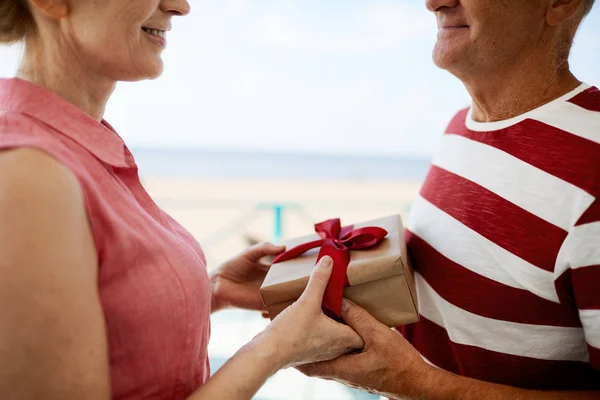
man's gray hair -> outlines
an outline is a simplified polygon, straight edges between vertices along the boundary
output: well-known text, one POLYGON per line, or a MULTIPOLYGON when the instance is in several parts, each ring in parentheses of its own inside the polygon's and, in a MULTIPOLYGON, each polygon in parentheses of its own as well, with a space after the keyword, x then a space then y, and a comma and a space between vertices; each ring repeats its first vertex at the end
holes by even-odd
POLYGON ((584 0, 584 4, 583 15, 586 16, 587 16, 593 7, 595 0, 584 0))
POLYGON ((594 5, 596 0, 581 0, 582 6, 577 16, 571 20, 570 28, 567 34, 569 36, 564 36, 558 40, 557 45, 557 58, 561 64, 568 60, 575 36, 584 18, 589 14, 592 9, 594 5))

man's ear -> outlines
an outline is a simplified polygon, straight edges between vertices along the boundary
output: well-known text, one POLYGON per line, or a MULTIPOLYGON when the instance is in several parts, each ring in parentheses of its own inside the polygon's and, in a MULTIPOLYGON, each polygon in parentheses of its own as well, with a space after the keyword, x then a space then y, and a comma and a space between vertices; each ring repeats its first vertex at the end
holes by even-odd
POLYGON ((68 0, 29 0, 32 8, 53 19, 61 19, 65 17, 69 14, 69 7, 68 0))
POLYGON ((583 5, 583 0, 551 0, 550 5, 546 13, 546 21, 549 25, 554 26, 558 25, 570 19, 578 14, 582 12, 583 5))

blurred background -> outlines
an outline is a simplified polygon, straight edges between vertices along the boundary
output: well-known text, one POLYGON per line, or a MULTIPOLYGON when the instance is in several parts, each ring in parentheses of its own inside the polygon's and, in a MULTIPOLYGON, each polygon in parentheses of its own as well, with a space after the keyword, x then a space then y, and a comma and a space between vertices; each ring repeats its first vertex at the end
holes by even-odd
MULTIPOLYGON (((187 18, 176 19, 164 54, 165 72, 159 80, 119 84, 106 112, 106 120, 116 128, 136 156, 144 184, 157 203, 189 229, 203 245, 211 269, 253 243, 264 240, 276 241, 312 232, 314 223, 337 216, 347 224, 398 212, 405 218, 424 178, 439 136, 455 112, 469 104, 469 98, 459 81, 434 66, 430 57, 436 36, 435 18, 426 10, 423 0, 191 0, 192 12, 187 18)), ((283 371, 272 377, 255 398, 260 400, 375 399, 372 395, 321 380, 309 379, 294 370, 283 371)), ((227 310, 213 316, 210 354, 214 372, 240 347, 268 324, 256 313, 227 310)), ((600 9, 596 7, 578 34, 572 56, 572 67, 579 79, 600 86, 600 9)), ((21 48, 0 46, 0 77, 12 77, 18 64, 21 48)))

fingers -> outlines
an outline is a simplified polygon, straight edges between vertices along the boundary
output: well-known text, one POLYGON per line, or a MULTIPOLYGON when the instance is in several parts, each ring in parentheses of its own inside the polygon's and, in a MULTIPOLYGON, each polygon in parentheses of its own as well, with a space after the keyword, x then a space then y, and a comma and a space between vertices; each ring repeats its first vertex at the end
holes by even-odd
POLYGON ((373 332, 378 328, 384 327, 387 331, 389 328, 382 324, 360 306, 345 298, 342 299, 342 317, 345 322, 364 339, 368 341, 368 338, 372 336, 373 332))
POLYGON ((351 356, 342 356, 333 360, 302 365, 295 368, 305 375, 311 377, 322 378, 326 379, 328 378, 337 377, 339 373, 339 370, 343 367, 344 363, 348 362, 347 358, 351 356))
POLYGON ((246 250, 244 256, 249 260, 253 262, 257 262, 262 258, 266 256, 274 256, 279 254, 285 250, 285 246, 281 245, 276 245, 272 243, 268 242, 264 242, 255 245, 246 250))
POLYGON ((342 332, 343 341, 349 349, 358 350, 363 350, 365 343, 362 337, 350 327, 346 326, 341 326, 342 332))
POLYGON ((312 272, 307 286, 304 292, 300 298, 300 300, 313 303, 316 307, 321 308, 323 297, 333 269, 333 260, 328 256, 324 256, 319 261, 312 272))

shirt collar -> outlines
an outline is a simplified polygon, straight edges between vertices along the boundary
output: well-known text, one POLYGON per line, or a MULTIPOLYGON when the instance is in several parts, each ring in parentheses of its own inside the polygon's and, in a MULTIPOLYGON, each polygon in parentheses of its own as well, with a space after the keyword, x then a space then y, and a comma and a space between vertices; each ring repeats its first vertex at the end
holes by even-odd
POLYGON ((124 142, 112 127, 105 121, 99 122, 74 105, 52 92, 30 82, 16 78, 0 79, 0 109, 24 114, 50 126, 60 133, 70 138, 79 144, 103 162, 115 167, 127 167, 124 142))

